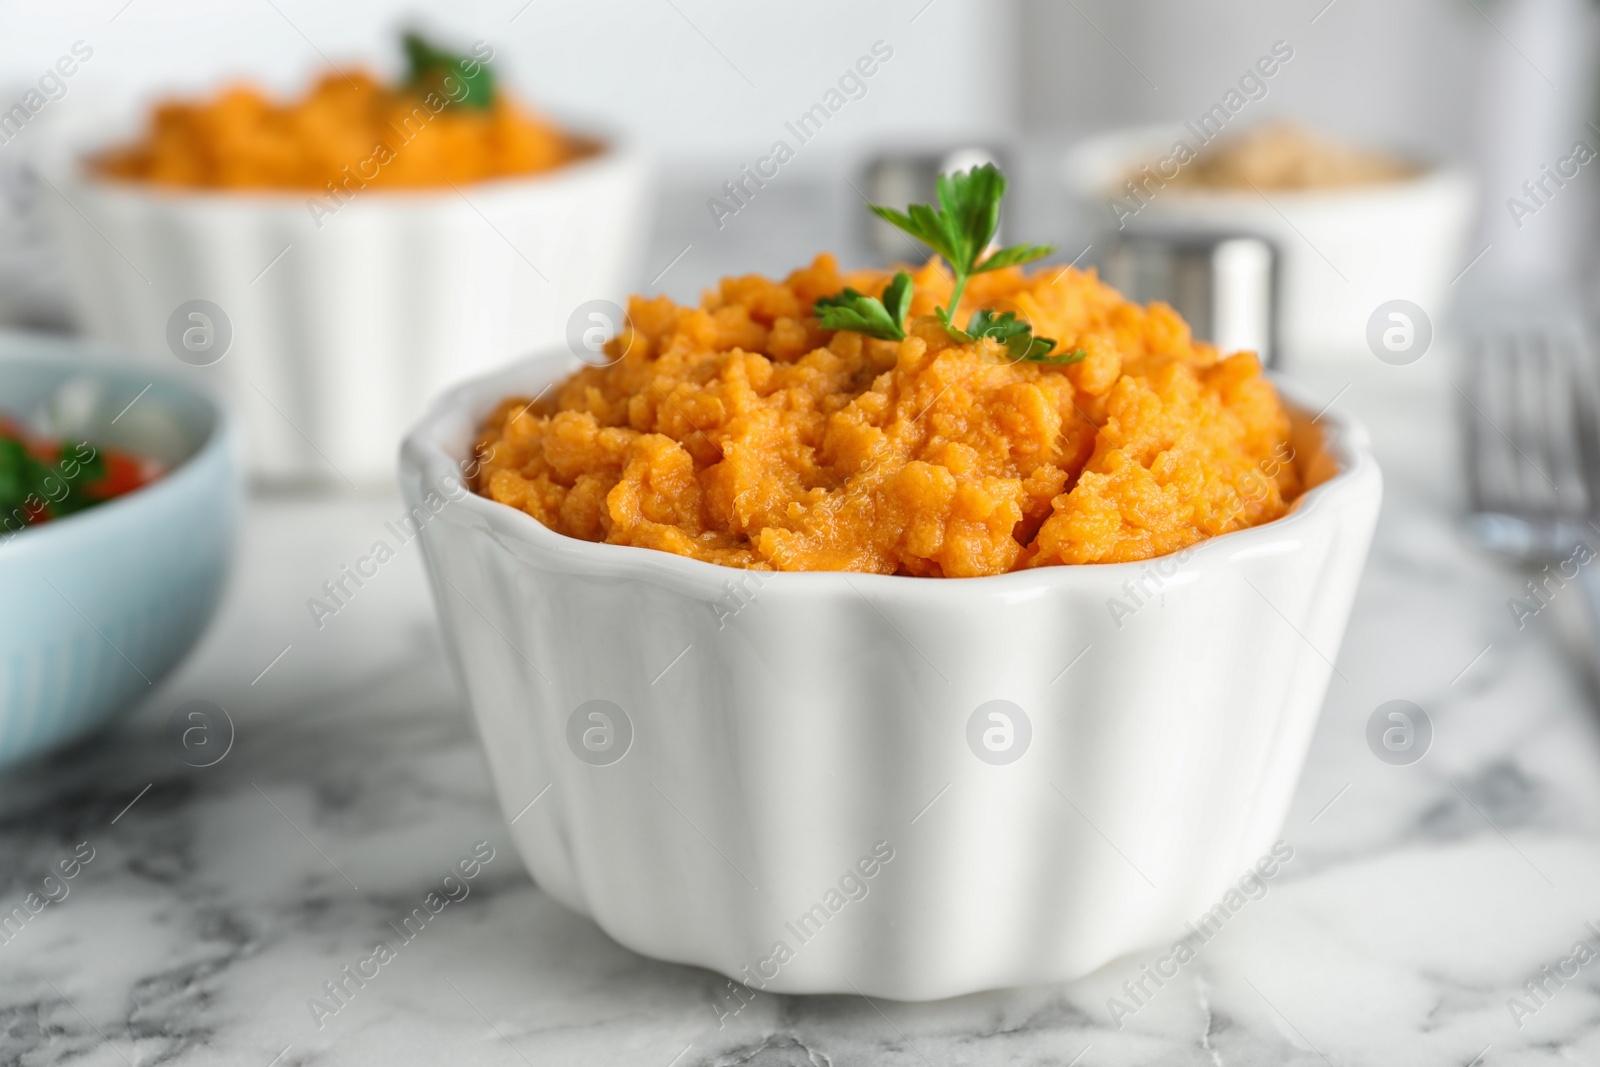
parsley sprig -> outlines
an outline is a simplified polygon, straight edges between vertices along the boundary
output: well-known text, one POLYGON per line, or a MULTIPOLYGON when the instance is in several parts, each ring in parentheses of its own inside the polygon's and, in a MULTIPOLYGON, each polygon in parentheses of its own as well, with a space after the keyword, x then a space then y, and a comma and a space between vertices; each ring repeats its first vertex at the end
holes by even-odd
POLYGON ((972 342, 984 337, 992 338, 1005 345, 1013 361, 1027 361, 1069 366, 1087 357, 1087 351, 1079 350, 1053 357, 1049 355, 1056 343, 1053 339, 1033 336, 1030 325, 1016 317, 1014 312, 997 313, 991 309, 980 309, 972 317, 965 331, 946 326, 952 337, 964 342, 972 342))
POLYGON ((495 90, 494 77, 488 66, 475 58, 453 54, 441 48, 414 32, 403 35, 403 45, 409 66, 406 84, 418 92, 437 91, 464 106, 480 109, 488 108, 493 101, 495 90), (449 90, 447 79, 457 79, 464 88, 459 95, 449 90))
MULTIPOLYGON (((869 205, 874 213, 931 248, 947 262, 955 279, 948 305, 935 311, 950 336, 967 344, 987 336, 1005 345, 1012 359, 1067 366, 1088 356, 1082 349, 1051 357, 1056 340, 1033 335, 1031 325, 1011 312, 978 309, 963 330, 953 320, 970 279, 977 274, 1032 262, 1054 252, 1053 246, 1027 243, 1008 246, 985 255, 998 229, 1001 202, 1006 192, 1006 179, 996 166, 987 164, 960 173, 940 175, 936 182, 937 205, 913 204, 904 212, 877 205, 869 205)), ((911 296, 911 279, 903 272, 897 274, 881 301, 848 289, 836 296, 816 301, 815 312, 824 328, 852 330, 885 339, 902 339, 911 296)))
POLYGON ((905 324, 909 311, 913 288, 911 277, 904 271, 897 273, 880 298, 865 296, 851 287, 834 296, 816 300, 814 310, 823 328, 854 331, 882 339, 901 340, 905 338, 905 324))
POLYGON ((948 307, 936 310, 942 322, 949 327, 970 278, 977 274, 1031 262, 1052 253, 1051 245, 1020 244, 1000 249, 985 258, 984 254, 998 230, 1000 206, 1006 190, 1006 178, 993 164, 986 164, 964 172, 940 175, 936 181, 937 207, 921 204, 910 205, 907 212, 872 204, 873 212, 932 249, 946 260, 956 278, 948 307))

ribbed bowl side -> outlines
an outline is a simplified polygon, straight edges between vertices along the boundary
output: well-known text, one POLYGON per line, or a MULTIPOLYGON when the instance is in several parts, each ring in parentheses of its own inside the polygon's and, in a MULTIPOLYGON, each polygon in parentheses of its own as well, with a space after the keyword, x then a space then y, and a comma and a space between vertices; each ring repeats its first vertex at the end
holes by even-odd
MULTIPOLYGON (((11 610, 0 621, 0 767, 17 763, 77 737, 132 709, 158 686, 202 635, 223 593, 230 564, 239 507, 234 432, 225 425, 209 431, 213 438, 170 475, 135 493, 35 529, 24 530, 0 546, 0 587, 11 610)), ((172 385, 161 383, 143 404, 153 406, 172 385)))
POLYGON ((539 882, 635 950, 747 977, 783 941, 793 952, 769 986, 793 992, 864 992, 911 1000, 1077 976, 1139 946, 1179 934, 1265 851, 1286 810, 1330 673, 1376 513, 1376 485, 1275 551, 1184 563, 1119 628, 1107 601, 1125 595, 1112 581, 1082 580, 1017 596, 966 584, 846 578, 828 585, 775 582, 735 598, 732 570, 724 600, 646 578, 606 575, 533 548, 451 505, 422 534, 442 613, 515 838, 539 882), (593 699, 614 703, 633 725, 632 747, 614 764, 590 766, 568 744, 568 717, 593 699), (1012 701, 1032 723, 1032 743, 1014 764, 989 765, 968 744, 968 718, 990 700, 1012 701), (874 846, 894 854, 865 884, 865 897, 821 913, 812 910, 874 846))
POLYGON ((6 641, 6 654, 0 660, 0 767, 19 762, 91 731, 122 711, 130 710, 173 668, 202 632, 214 609, 224 576, 220 567, 208 566, 189 587, 165 592, 150 590, 150 599, 129 604, 116 616, 91 606, 97 630, 75 615, 38 630, 52 636, 21 647, 6 641))
POLYGON ((536 349, 565 345, 568 316, 587 299, 623 300, 647 233, 647 169, 636 156, 619 152, 547 181, 494 183, 420 195, 360 192, 332 214, 315 214, 297 197, 173 196, 66 179, 52 216, 65 248, 77 314, 88 335, 138 350, 160 366, 178 367, 167 340, 167 320, 182 303, 203 298, 220 306, 232 325, 233 347, 205 373, 220 384, 245 423, 253 472, 270 480, 390 484, 396 444, 438 389, 536 349))

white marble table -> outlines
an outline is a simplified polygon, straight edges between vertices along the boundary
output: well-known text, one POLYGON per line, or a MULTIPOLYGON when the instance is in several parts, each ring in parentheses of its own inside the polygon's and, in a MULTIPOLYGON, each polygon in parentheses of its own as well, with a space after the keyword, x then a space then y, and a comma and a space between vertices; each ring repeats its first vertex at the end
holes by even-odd
MULTIPOLYGON (((1307 384, 1369 422, 1389 486, 1381 524, 1314 746, 1283 836, 1296 852, 1277 879, 1119 1029, 1107 1005, 1159 950, 1135 956, 1077 983, 923 1004, 763 995, 719 1028, 719 976, 637 957, 539 891, 514 855, 462 702, 449 673, 414 543, 319 630, 305 602, 403 511, 397 496, 255 497, 249 505, 239 566, 220 617, 193 659, 135 717, 105 736, 0 781, 0 911, 19 903, 61 861, 93 852, 61 898, 0 947, 0 1065, 518 1065, 1063 1064, 1600 1065, 1600 960, 1535 1002, 1522 989, 1600 929, 1600 737, 1574 592, 1518 630, 1506 603, 1523 579, 1462 546, 1454 527, 1462 503, 1442 351, 1407 369, 1360 358, 1307 384), (494 851, 463 900, 449 904, 332 1015, 307 1007, 329 981, 370 954, 479 841, 494 851), (232 750, 209 768, 181 763, 165 726, 173 707, 193 698, 223 704, 236 726, 232 750), (1408 767, 1380 762, 1364 739, 1371 711, 1397 697, 1422 705, 1435 728, 1431 750, 1408 767), (1512 1014, 1512 996, 1538 1010, 1512 1014)), ((687 239, 666 228, 655 252, 664 264, 687 239)), ((704 264, 669 289, 686 296, 710 273, 704 264)))

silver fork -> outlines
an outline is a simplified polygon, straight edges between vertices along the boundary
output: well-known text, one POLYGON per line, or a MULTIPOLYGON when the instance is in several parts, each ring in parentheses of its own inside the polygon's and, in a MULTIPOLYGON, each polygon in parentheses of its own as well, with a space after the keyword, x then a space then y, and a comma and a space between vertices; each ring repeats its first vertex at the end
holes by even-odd
POLYGON ((1539 571, 1530 577, 1520 607, 1511 606, 1521 627, 1567 585, 1577 583, 1596 636, 1600 639, 1600 400, 1592 354, 1583 329, 1574 326, 1488 329, 1469 339, 1462 410, 1472 509, 1466 523, 1467 538, 1479 547, 1539 571))

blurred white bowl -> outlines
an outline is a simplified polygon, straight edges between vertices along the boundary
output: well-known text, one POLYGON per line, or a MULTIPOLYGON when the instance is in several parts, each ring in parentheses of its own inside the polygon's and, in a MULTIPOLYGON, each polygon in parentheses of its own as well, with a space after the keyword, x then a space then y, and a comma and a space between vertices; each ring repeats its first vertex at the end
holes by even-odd
POLYGON ((1366 340, 1368 321, 1379 306, 1399 298, 1419 305, 1436 325, 1445 313, 1450 284, 1464 265, 1465 243, 1473 214, 1476 188, 1469 174, 1452 166, 1431 166, 1407 180, 1329 190, 1248 192, 1158 189, 1135 214, 1119 219, 1111 204, 1117 199, 1136 207, 1122 185, 1139 166, 1168 156, 1178 139, 1192 145, 1195 138, 1180 126, 1154 126, 1110 132, 1083 141, 1067 153, 1064 170, 1067 187, 1100 244, 1116 233, 1249 233, 1269 238, 1279 247, 1280 263, 1278 322, 1287 367, 1294 368, 1371 357, 1366 340))
POLYGON ((253 474, 272 482, 392 483, 395 452, 405 431, 440 389, 530 351, 566 345, 568 319, 588 300, 621 301, 631 285, 648 227, 648 166, 640 153, 614 142, 596 155, 544 174, 421 191, 359 190, 333 214, 313 215, 310 192, 197 192, 97 179, 81 165, 85 148, 107 140, 63 136, 41 158, 41 171, 60 195, 48 196, 52 225, 65 257, 76 318, 87 335, 138 351, 160 365, 202 364, 244 418, 253 474))

